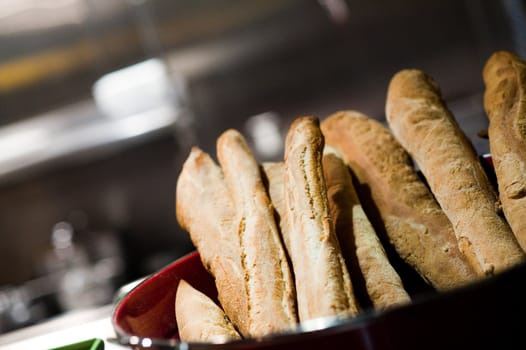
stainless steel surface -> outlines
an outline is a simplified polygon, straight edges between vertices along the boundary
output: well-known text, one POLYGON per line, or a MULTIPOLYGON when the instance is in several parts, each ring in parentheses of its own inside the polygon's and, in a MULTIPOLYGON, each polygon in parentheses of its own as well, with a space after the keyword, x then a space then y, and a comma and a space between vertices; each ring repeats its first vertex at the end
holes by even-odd
POLYGON ((265 21, 273 21, 285 11, 295 11, 304 8, 300 0, 254 1, 248 2, 236 0, 206 1, 135 0, 110 0, 106 1, 88 0, 2 0, 0 19, 0 95, 4 97, 0 112, 0 123, 4 124, 89 97, 89 91, 92 85, 100 76, 146 59, 160 56, 170 50, 212 40, 254 27, 265 21))
POLYGON ((34 171, 36 167, 53 166, 56 161, 82 157, 94 157, 101 154, 112 152, 115 148, 128 146, 128 144, 156 136, 160 133, 172 133, 178 122, 185 112, 171 79, 164 70, 164 64, 159 60, 151 59, 102 77, 94 85, 94 98, 63 107, 48 113, 10 124, 0 128, 0 182, 4 182, 22 175, 29 170, 34 171))
POLYGON ((248 339, 236 342, 217 342, 212 344, 208 343, 190 343, 174 339, 163 339, 122 335, 115 338, 109 336, 108 341, 110 343, 138 349, 147 349, 149 348, 171 350, 185 350, 190 349, 201 350, 246 349, 272 349, 280 344, 288 344, 289 348, 293 349, 299 347, 294 343, 294 339, 303 333, 312 332, 317 332, 316 336, 322 337, 339 332, 343 332, 358 328, 368 321, 374 318, 375 314, 371 312, 350 320, 337 319, 332 317, 314 319, 303 323, 293 330, 288 332, 277 335, 271 335, 261 338, 248 339))

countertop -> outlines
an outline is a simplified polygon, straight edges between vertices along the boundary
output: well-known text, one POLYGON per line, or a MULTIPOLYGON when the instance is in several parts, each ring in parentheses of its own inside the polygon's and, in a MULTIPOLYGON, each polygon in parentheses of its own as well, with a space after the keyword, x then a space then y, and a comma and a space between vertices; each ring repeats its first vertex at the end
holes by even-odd
POLYGON ((57 317, 41 323, 4 334, 0 334, 0 349, 4 350, 11 349, 47 349, 64 346, 70 344, 94 338, 103 339, 106 350, 121 350, 130 348, 121 346, 108 342, 107 339, 116 337, 111 324, 111 317, 112 305, 107 305, 98 308, 72 311, 57 317))

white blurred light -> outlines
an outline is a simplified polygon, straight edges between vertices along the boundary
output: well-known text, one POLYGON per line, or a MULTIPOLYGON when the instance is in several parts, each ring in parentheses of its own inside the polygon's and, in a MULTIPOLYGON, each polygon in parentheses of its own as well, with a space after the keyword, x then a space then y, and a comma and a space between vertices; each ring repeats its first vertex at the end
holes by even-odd
POLYGON ((349 7, 345 1, 346 0, 319 0, 320 5, 326 10, 329 16, 334 22, 339 23, 344 23, 348 21, 350 16, 350 11, 349 7))
POLYGON ((143 339, 142 340, 142 341, 140 345, 144 347, 151 347, 152 345, 152 340, 149 338, 145 338, 143 339))
POLYGON ((0 151, 0 162, 3 163, 8 162, 20 155, 40 151, 45 143, 48 139, 48 130, 37 128, 27 128, 24 130, 16 130, 16 128, 12 128, 4 132, 0 132, 0 151))
POLYGON ((93 89, 93 95, 98 108, 108 117, 113 118, 118 118, 125 117, 161 107, 172 109, 175 115, 175 105, 177 102, 175 98, 174 89, 168 70, 164 63, 158 59, 150 59, 140 63, 115 71, 104 76, 95 83, 93 89))
POLYGON ((53 227, 52 234, 52 244, 56 249, 60 249, 64 248, 69 247, 73 244, 73 229, 72 225, 66 222, 59 222, 53 227))
POLYGON ((69 24, 79 24, 86 20, 89 13, 85 1, 81 0, 0 0, 0 35, 48 29, 69 24))
POLYGON ((283 148, 283 143, 281 131, 279 124, 279 119, 278 115, 272 112, 267 112, 250 117, 247 121, 246 127, 253 143, 255 153, 259 156, 268 159, 281 156, 283 148))

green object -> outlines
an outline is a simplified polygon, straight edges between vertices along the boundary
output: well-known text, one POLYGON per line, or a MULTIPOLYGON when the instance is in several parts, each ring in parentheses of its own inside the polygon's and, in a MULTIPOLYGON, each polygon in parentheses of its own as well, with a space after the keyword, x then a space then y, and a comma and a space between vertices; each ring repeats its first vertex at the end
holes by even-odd
POLYGON ((79 342, 59 347, 50 349, 48 350, 103 350, 104 348, 104 341, 101 339, 97 338, 93 338, 93 339, 86 340, 79 342))

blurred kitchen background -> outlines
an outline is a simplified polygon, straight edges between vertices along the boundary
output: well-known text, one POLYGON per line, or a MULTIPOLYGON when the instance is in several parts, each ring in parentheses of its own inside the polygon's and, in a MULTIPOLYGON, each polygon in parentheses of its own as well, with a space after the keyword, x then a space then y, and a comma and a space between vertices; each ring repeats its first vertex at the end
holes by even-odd
POLYGON ((386 88, 391 76, 401 68, 423 68, 439 82, 447 102, 481 154, 488 151, 486 140, 478 135, 488 125, 482 106, 483 84, 480 71, 489 55, 497 49, 510 49, 526 59, 525 1, 518 0, 279 0, 0 0, 0 333, 30 325, 71 310, 110 304, 118 287, 149 274, 194 249, 186 233, 178 227, 174 213, 174 190, 178 172, 191 146, 196 145, 215 155, 215 139, 225 128, 238 128, 246 135, 260 160, 281 159, 282 137, 291 119, 308 114, 322 118, 339 109, 356 109, 383 121, 386 88))

